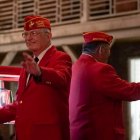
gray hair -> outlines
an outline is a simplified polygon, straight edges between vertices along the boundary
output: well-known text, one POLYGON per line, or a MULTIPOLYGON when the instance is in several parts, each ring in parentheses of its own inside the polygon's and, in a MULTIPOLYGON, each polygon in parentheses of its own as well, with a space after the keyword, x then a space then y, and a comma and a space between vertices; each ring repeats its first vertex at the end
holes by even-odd
POLYGON ((51 33, 51 30, 46 28, 44 28, 40 29, 40 30, 46 33, 51 33))
POLYGON ((109 44, 106 42, 101 41, 103 42, 99 41, 101 42, 97 41, 96 41, 94 42, 84 43, 83 46, 82 52, 85 53, 90 54, 94 54, 101 53, 101 48, 104 47, 109 47, 109 44))

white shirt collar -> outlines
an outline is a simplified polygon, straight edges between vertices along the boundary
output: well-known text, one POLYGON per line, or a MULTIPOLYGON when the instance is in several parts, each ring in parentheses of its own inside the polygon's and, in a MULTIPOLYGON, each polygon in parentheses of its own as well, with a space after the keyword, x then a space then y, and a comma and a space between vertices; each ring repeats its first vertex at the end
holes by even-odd
POLYGON ((81 53, 84 55, 86 55, 95 59, 96 62, 97 60, 97 59, 91 55, 86 53, 81 53))
MULTIPOLYGON (((45 50, 40 53, 38 57, 39 61, 38 60, 38 64, 48 50, 53 46, 51 44, 50 46, 45 49, 45 50)), ((35 56, 34 55, 34 57, 35 57, 35 56)))
POLYGON ((81 53, 88 56, 93 57, 92 55, 85 53, 81 53))

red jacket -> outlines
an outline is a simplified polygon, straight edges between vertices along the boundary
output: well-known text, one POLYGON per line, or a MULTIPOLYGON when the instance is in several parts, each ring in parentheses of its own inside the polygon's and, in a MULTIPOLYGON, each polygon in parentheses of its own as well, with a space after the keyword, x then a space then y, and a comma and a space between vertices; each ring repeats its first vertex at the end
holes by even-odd
POLYGON ((19 81, 19 86, 17 92, 17 98, 16 102, 9 106, 7 106, 0 110, 0 122, 8 121, 14 119, 15 119, 17 140, 69 140, 69 131, 68 108, 68 102, 69 90, 71 75, 71 67, 72 63, 70 57, 66 54, 62 52, 56 50, 54 46, 51 49, 47 51, 45 55, 42 59, 39 64, 42 72, 40 80, 36 80, 32 77, 29 82, 27 86, 26 85, 27 74, 24 69, 22 70, 19 81))
POLYGON ((78 61, 73 65, 71 85, 69 101, 70 117, 70 126, 71 140, 124 140, 124 133, 125 133, 123 124, 122 113, 122 101, 131 101, 140 99, 140 83, 129 83, 119 78, 114 69, 110 65, 98 62, 91 56, 83 54, 80 57, 78 61))

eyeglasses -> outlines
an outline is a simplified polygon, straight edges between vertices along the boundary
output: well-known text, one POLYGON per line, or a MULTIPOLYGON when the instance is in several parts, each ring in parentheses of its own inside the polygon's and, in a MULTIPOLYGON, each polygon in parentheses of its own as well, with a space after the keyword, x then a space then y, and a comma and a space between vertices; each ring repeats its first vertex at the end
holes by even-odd
POLYGON ((41 35, 41 31, 26 31, 28 32, 23 32, 22 35, 23 38, 27 38, 27 36, 35 37, 39 35, 40 33, 41 35))

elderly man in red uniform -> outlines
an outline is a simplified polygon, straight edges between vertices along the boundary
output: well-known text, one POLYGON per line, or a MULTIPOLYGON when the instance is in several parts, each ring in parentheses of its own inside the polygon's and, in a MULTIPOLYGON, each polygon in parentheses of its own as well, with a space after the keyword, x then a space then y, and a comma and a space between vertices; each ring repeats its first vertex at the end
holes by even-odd
POLYGON ((45 18, 38 16, 27 16, 25 18, 24 31, 23 36, 25 40, 28 49, 33 52, 33 57, 26 53, 23 53, 24 59, 22 63, 23 68, 21 71, 19 82, 19 86, 17 92, 17 97, 15 102, 0 109, 0 122, 2 123, 8 121, 15 120, 16 130, 16 136, 18 140, 69 140, 69 127, 68 104, 68 100, 70 83, 71 75, 71 66, 72 64, 71 59, 66 53, 58 51, 51 43, 52 36, 51 33, 51 28, 49 20, 45 18))
POLYGON ((122 113, 122 101, 134 101, 140 99, 140 83, 129 83, 121 79, 116 73, 113 67, 107 64, 106 63, 110 53, 110 44, 113 38, 112 36, 102 32, 88 32, 83 34, 85 42, 83 45, 83 49, 82 54, 78 60, 73 66, 72 72, 72 76, 70 94, 69 100, 70 116, 70 130, 71 140, 125 140, 124 134, 125 132, 123 124, 122 113))

